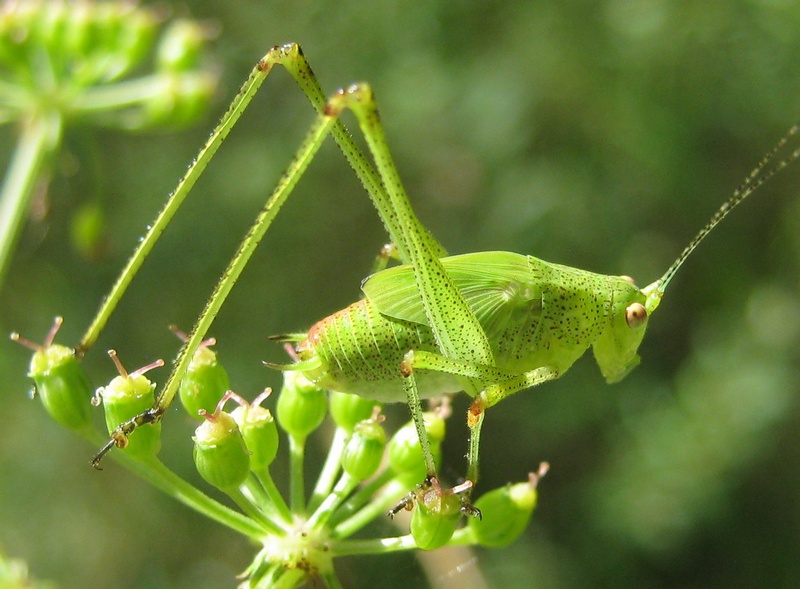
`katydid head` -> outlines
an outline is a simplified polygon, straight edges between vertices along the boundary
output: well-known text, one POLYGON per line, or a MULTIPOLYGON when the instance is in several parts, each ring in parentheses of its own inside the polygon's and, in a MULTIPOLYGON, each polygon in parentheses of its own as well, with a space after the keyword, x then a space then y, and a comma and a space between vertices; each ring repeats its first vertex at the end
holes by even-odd
POLYGON ((633 281, 627 277, 621 277, 612 284, 613 296, 610 325, 593 345, 594 354, 604 376, 609 383, 618 382, 640 362, 637 352, 643 338, 648 319, 659 305, 669 283, 683 264, 700 243, 724 217, 765 182, 781 170, 800 157, 800 148, 795 148, 791 153, 767 170, 767 166, 781 149, 785 146, 789 139, 800 131, 800 125, 795 125, 787 133, 762 159, 756 167, 690 242, 661 278, 640 290, 633 285, 633 281))
POLYGON ((618 382, 641 362, 637 352, 645 334, 649 313, 647 306, 648 298, 644 292, 637 288, 630 277, 622 276, 618 277, 609 277, 612 295, 609 323, 601 335, 593 344, 593 351, 598 365, 608 383, 618 382))

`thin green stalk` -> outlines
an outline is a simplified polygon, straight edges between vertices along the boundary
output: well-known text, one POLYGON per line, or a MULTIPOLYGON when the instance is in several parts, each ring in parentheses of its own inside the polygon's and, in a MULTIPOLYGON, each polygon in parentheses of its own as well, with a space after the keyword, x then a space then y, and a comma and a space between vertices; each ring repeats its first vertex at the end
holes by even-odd
POLYGON ((290 510, 283 497, 280 493, 268 469, 263 470, 255 473, 268 498, 270 503, 286 523, 292 523, 292 515, 290 510))
POLYGON ((322 575, 324 581, 330 589, 341 589, 343 586, 336 575, 335 571, 330 571, 322 575))
POLYGON ((330 553, 333 558, 350 555, 359 555, 382 554, 407 550, 412 550, 417 548, 416 542, 410 534, 404 536, 366 540, 349 540, 338 542, 332 544, 330 553))
MULTIPOLYGON (((138 476, 151 484, 166 494, 208 518, 218 522, 239 533, 255 540, 260 540, 264 535, 264 530, 252 520, 213 499, 181 478, 164 465, 157 457, 153 456, 148 460, 135 460, 122 451, 114 454, 114 459, 138 476)), ((96 430, 81 432, 84 437, 94 445, 100 444, 105 436, 96 430)))
POLYGON ((335 510, 357 486, 360 482, 344 472, 334 488, 327 496, 319 507, 308 520, 309 527, 320 527, 326 524, 335 510))
MULTIPOLYGON (((232 529, 246 536, 259 540, 264 537, 264 529, 257 525, 254 521, 216 501, 176 475, 159 460, 153 456, 153 460, 146 463, 130 460, 128 466, 132 471, 169 495, 195 510, 199 513, 232 529)), ((116 454, 124 456, 124 451, 116 454)))
POLYGON ((154 74, 139 78, 122 81, 114 84, 91 87, 86 88, 74 101, 71 106, 74 112, 86 113, 96 111, 117 109, 129 106, 135 106, 162 95, 165 90, 165 84, 169 83, 169 77, 162 74, 154 74))
POLYGON ((331 535, 338 538, 345 538, 350 536, 378 517, 386 513, 388 509, 394 505, 397 501, 397 497, 401 496, 406 488, 401 483, 394 481, 386 486, 379 496, 374 497, 372 501, 367 504, 348 518, 336 525, 331 535))
POLYGON ((241 488, 242 492, 247 495, 251 502, 260 507, 265 513, 269 517, 279 522, 287 525, 291 523, 291 515, 284 501, 280 497, 280 502, 275 502, 271 493, 267 490, 258 477, 251 472, 247 479, 241 488))
POLYGON ((265 587, 271 587, 275 589, 295 589, 307 580, 307 573, 299 569, 287 569, 281 566, 282 567, 276 569, 275 579, 267 584, 263 585, 265 587))
POLYGON ((0 283, 1 285, 22 223, 29 209, 31 198, 45 163, 52 155, 60 143, 63 125, 62 117, 56 112, 33 113, 23 124, 20 137, 0 192, 0 283))
POLYGON ((305 439, 294 436, 290 436, 290 498, 291 512, 297 515, 303 515, 306 510, 305 502, 304 479, 304 449, 305 439))
MULTIPOLYGON (((330 527, 336 527, 339 523, 352 516, 366 505, 374 501, 378 492, 391 481, 395 474, 391 469, 387 468, 378 475, 362 486, 358 490, 341 505, 334 516, 329 522, 330 527)), ((398 496, 404 493, 402 489, 395 491, 392 487, 391 492, 395 492, 398 496)), ((387 489, 383 489, 382 496, 386 493, 387 489)))
POLYGON ((275 523, 268 517, 238 488, 225 489, 225 493, 253 520, 259 524, 269 533, 276 536, 284 536, 287 532, 275 523))
POLYGON ((314 489, 309 502, 309 510, 313 511, 321 504, 325 497, 329 495, 334 484, 341 465, 341 456, 347 440, 348 434, 343 428, 337 427, 330 445, 330 448, 314 489))

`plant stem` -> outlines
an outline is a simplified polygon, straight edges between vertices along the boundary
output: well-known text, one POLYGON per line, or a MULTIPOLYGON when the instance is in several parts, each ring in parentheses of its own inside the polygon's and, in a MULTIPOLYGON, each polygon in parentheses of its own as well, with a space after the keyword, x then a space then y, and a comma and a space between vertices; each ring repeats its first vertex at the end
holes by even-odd
POLYGON ((324 499, 331 492, 341 465, 341 456, 347 440, 348 434, 344 429, 337 427, 326 458, 324 465, 311 496, 309 503, 309 510, 313 511, 317 509, 324 499))
MULTIPOLYGON (((114 459, 133 473, 175 499, 199 513, 230 528, 235 531, 254 540, 258 541, 264 536, 264 529, 251 519, 233 510, 210 497, 181 478, 167 467, 155 456, 145 460, 135 460, 122 451, 114 454, 114 459)), ((104 439, 102 434, 94 428, 89 428, 79 433, 91 443, 97 445, 104 439)))
POLYGON ((56 112, 34 113, 23 123, 20 138, 14 153, 0 193, 0 283, 1 285, 22 223, 29 208, 32 195, 45 163, 52 155, 60 143, 63 124, 61 116, 56 112))
POLYGON ((304 452, 305 438, 299 438, 295 436, 289 436, 290 446, 290 500, 291 512, 298 515, 304 514, 306 510, 305 502, 304 479, 304 452))
POLYGON ((243 494, 241 490, 237 488, 225 489, 225 493, 253 520, 262 526, 268 532, 272 535, 279 537, 285 535, 285 531, 277 525, 258 508, 247 496, 243 494))
POLYGON ((415 541, 412 536, 409 534, 404 536, 366 540, 347 540, 335 543, 331 548, 331 556, 336 557, 352 555, 383 554, 405 550, 411 550, 417 548, 415 541))
POLYGON ((283 497, 278 490, 272 477, 267 468, 262 471, 256 472, 256 477, 264 489, 268 497, 271 504, 281 517, 285 523, 292 524, 292 515, 283 497))

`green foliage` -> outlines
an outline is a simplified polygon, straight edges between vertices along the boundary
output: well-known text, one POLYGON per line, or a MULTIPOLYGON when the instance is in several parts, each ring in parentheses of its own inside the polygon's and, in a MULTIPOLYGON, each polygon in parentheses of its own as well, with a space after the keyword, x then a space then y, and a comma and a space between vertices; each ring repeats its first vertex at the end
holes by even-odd
MULTIPOLYGON (((659 276, 718 204, 797 117, 800 10, 792 3, 729 1, 694 3, 596 1, 530 2, 368 4, 193 3, 193 9, 219 23, 228 96, 267 46, 288 40, 301 40, 327 90, 364 78, 374 85, 402 177, 423 220, 452 253, 502 248, 600 272, 630 274, 643 284, 659 276)), ((608 387, 587 358, 562 381, 506 401, 489 412, 484 428, 481 490, 500 486, 547 459, 553 468, 531 529, 516 544, 449 567, 456 578, 483 573, 490 586, 600 587, 789 586, 797 574, 797 469, 786 468, 797 447, 798 253, 797 174, 791 170, 765 187, 747 207, 721 225, 674 281, 641 351, 642 363, 619 385, 608 387)), ((0 441, 2 538, 43 577, 72 579, 81 587, 165 585, 195 587, 224 585, 245 566, 244 543, 219 532, 199 533, 197 518, 108 466, 111 476, 99 477, 85 465, 93 450, 58 436, 25 398, 24 355, 9 343, 0 356, 7 413, 14 415, 0 441), (169 538, 153 529, 175 530, 169 538)), ((366 198, 333 148, 308 171, 287 211, 214 326, 240 390, 260 390, 271 377, 258 361, 282 356, 263 336, 302 328, 352 300, 385 236, 366 198)), ((232 249, 311 119, 308 107, 291 84, 278 84, 254 105, 194 194, 196 202, 171 229, 99 345, 119 345, 125 357, 143 360, 176 351, 164 325, 191 322, 232 249)), ((70 226, 65 202, 93 171, 81 167, 74 178, 51 185, 52 211, 46 229, 25 235, 0 297, 4 330, 43 331, 53 313, 69 311, 73 342, 155 211, 206 135, 204 131, 175 138, 102 136, 102 150, 84 136, 75 137, 74 149, 93 150, 114 203, 105 222, 113 228, 107 261, 97 264, 73 255, 64 245, 70 226)), ((372 567, 355 558, 344 564, 351 586, 426 584, 415 564, 372 567)), ((443 462, 461 470, 462 438, 453 434, 443 462)), ((103 374, 105 361, 87 357, 87 367, 103 374)), ((173 416, 164 430, 189 428, 173 416)))
MULTIPOLYGON (((160 18, 156 11, 127 2, 7 0, 0 7, 0 123, 14 123, 18 134, 17 145, 0 192, 0 282, 4 276, 20 229, 38 191, 40 200, 45 201, 49 177, 62 142, 65 126, 82 124, 129 129, 180 127, 195 121, 207 108, 216 83, 216 75, 203 60, 208 34, 198 22, 183 20, 170 23, 159 40, 160 18), (143 72, 152 53, 156 53, 153 72, 143 72)), ((103 239, 97 235, 102 212, 85 203, 74 221, 73 241, 85 254, 96 254, 96 244, 103 239)))

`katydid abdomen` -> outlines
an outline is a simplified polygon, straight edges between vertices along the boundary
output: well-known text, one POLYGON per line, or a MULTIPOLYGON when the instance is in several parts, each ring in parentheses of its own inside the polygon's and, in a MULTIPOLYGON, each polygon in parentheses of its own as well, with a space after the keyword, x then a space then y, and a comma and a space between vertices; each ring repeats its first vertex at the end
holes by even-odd
MULTIPOLYGON (((496 368, 514 376, 545 366, 562 375, 591 345, 602 347, 598 361, 607 380, 616 381, 637 362, 635 351, 645 329, 632 329, 623 315, 632 303, 644 304, 646 297, 625 278, 601 275, 545 262, 534 257, 504 252, 482 252, 442 258, 443 266, 477 317, 491 345, 496 368), (630 332, 635 332, 635 346, 628 341, 630 332)), ((427 320, 410 265, 382 270, 363 283, 365 298, 316 323, 297 347, 300 360, 297 366, 309 379, 326 388, 382 401, 406 401, 400 368, 405 355, 410 350, 440 354, 427 320)), ((419 370, 415 375, 420 397, 424 398, 459 391, 464 388, 456 375, 434 370, 419 370)))
MULTIPOLYGON (((381 315, 368 299, 363 299, 316 323, 309 331, 305 340, 298 345, 297 350, 302 362, 309 361, 317 365, 303 371, 305 376, 323 388, 350 393, 382 402, 405 401, 400 372, 400 367, 404 354, 410 350, 439 351, 430 329, 425 326, 406 321, 389 319, 381 315)), ((417 380, 421 396, 426 398, 462 390, 455 376, 437 372, 421 371, 417 380)))

